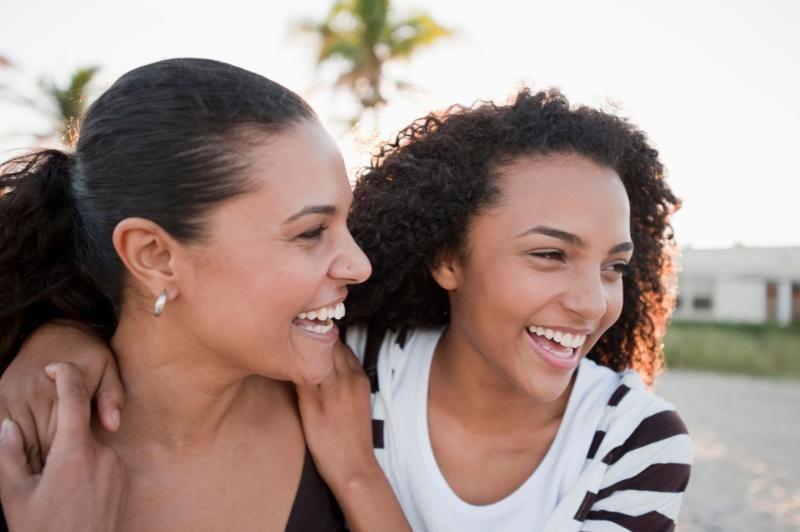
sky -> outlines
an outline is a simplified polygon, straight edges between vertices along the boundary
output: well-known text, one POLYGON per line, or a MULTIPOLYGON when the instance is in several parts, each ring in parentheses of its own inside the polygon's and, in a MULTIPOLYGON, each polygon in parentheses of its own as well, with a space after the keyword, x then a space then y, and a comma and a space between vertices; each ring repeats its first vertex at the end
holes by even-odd
MULTIPOLYGON (((396 0, 392 6, 400 17, 423 9, 456 34, 422 51, 410 61, 388 65, 387 76, 412 83, 414 88, 396 96, 380 116, 378 138, 384 138, 426 112, 485 99, 504 101, 523 84, 541 89, 557 85, 573 102, 601 107, 626 116, 648 133, 668 169, 670 185, 684 203, 672 222, 680 245, 698 247, 800 245, 800 172, 794 154, 800 143, 800 2, 789 0, 604 1, 468 0, 396 0)), ((291 29, 302 19, 323 17, 332 0, 227 0, 221 3, 198 0, 71 0, 0 0, 0 54, 14 61, 16 70, 0 74, 0 81, 31 97, 37 94, 36 80, 47 76, 64 83, 70 72, 81 66, 98 65, 97 93, 129 69, 160 59, 179 56, 210 57, 253 70, 283 84, 307 98, 340 143, 351 170, 366 160, 369 149, 341 124, 342 98, 324 87, 336 66, 316 70, 314 40, 291 29)), ((31 146, 31 136, 17 133, 43 131, 48 125, 42 115, 0 102, 0 156, 5 159, 12 149, 31 146)))

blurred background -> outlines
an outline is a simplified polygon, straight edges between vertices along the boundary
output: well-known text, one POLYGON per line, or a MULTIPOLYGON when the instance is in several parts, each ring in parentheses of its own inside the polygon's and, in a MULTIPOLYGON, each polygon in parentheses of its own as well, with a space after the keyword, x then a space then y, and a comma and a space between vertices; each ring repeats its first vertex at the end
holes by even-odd
POLYGON ((800 172, 794 151, 800 143, 800 3, 793 1, 575 1, 495 0, 491 3, 460 0, 299 0, 228 0, 220 3, 189 0, 0 1, 3 17, 0 39, 0 154, 3 160, 32 147, 67 145, 86 106, 118 77, 136 66, 171 57, 188 56, 218 59, 261 73, 304 95, 339 142, 351 172, 366 162, 377 143, 429 111, 486 99, 504 101, 524 83, 538 89, 559 86, 572 102, 601 107, 629 118, 649 133, 669 170, 669 182, 684 204, 672 222, 682 251, 678 309, 666 339, 668 369, 656 388, 679 408, 694 438, 696 462, 678 530, 800 530, 800 420, 795 405, 800 404, 800 223, 797 211, 800 172))

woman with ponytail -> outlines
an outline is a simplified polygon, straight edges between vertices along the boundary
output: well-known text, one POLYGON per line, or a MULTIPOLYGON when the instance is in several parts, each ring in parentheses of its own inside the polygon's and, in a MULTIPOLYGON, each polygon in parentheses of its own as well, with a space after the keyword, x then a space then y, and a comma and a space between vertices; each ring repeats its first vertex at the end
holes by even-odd
MULTIPOLYGON (((341 156, 309 106, 298 95, 263 77, 228 64, 200 59, 172 59, 137 68, 119 79, 87 110, 73 154, 48 149, 9 161, 0 169, 0 354, 5 367, 17 351, 58 326, 53 320, 80 325, 113 348, 126 396, 124 424, 116 401, 100 402, 100 423, 89 424, 88 398, 80 371, 70 364, 49 365, 40 378, 57 380, 59 404, 48 420, 4 415, 0 444, 0 495, 10 530, 340 530, 345 525, 331 488, 340 500, 351 525, 358 527, 377 517, 359 499, 392 492, 376 461, 355 471, 336 470, 338 482, 326 487, 307 450, 294 388, 314 387, 344 363, 341 350, 334 356, 338 331, 332 320, 343 316, 348 286, 366 280, 371 266, 348 232, 346 221, 352 195, 341 156), (22 435, 34 429, 56 434, 41 477, 36 476, 44 460, 30 452, 28 468, 22 466, 22 435), (122 464, 127 472, 127 494, 123 497, 122 464)), ((368 418, 350 439, 371 457, 368 418)))

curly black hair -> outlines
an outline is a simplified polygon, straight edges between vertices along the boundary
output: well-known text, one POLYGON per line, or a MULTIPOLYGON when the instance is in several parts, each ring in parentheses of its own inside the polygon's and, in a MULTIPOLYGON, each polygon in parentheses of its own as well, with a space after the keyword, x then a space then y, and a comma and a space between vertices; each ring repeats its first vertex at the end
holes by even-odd
POLYGON ((444 253, 467 254, 467 234, 472 220, 502 200, 498 180, 500 168, 520 157, 555 154, 577 154, 616 171, 626 188, 631 208, 631 234, 636 251, 623 282, 624 302, 621 317, 599 340, 588 357, 616 371, 633 367, 650 383, 663 365, 662 339, 674 305, 674 236, 668 218, 680 205, 664 179, 665 169, 644 133, 624 119, 590 107, 572 107, 558 90, 534 92, 524 87, 507 106, 482 101, 470 107, 453 106, 441 114, 432 113, 412 123, 379 148, 368 167, 359 172, 349 223, 353 236, 372 262, 374 274, 365 283, 352 287, 348 310, 349 323, 367 323, 373 328, 398 330, 449 323, 448 295, 434 280, 429 270, 444 253))

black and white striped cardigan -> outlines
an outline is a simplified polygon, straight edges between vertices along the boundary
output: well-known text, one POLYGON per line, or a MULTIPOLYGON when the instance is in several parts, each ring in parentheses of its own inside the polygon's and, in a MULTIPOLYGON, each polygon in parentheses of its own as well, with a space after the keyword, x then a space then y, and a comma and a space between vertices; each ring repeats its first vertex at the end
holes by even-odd
MULTIPOLYGON (((616 531, 657 532, 674 530, 683 495, 688 483, 692 458, 691 442, 686 427, 672 405, 651 393, 635 370, 628 370, 619 374, 620 383, 608 401, 592 442, 581 473, 575 484, 560 501, 546 523, 543 532, 612 532, 616 531)), ((373 395, 379 391, 378 353, 384 337, 371 332, 357 351, 371 384, 373 395)), ((384 443, 384 422, 379 412, 373 411, 373 445, 377 453, 382 452, 384 443)))
POLYGON ((683 495, 689 481, 692 453, 691 444, 686 427, 673 407, 661 398, 650 393, 636 372, 629 370, 620 374, 620 384, 609 400, 593 440, 581 474, 570 492, 562 499, 549 519, 544 531, 549 532, 588 531, 637 531, 657 532, 674 530, 683 495))

